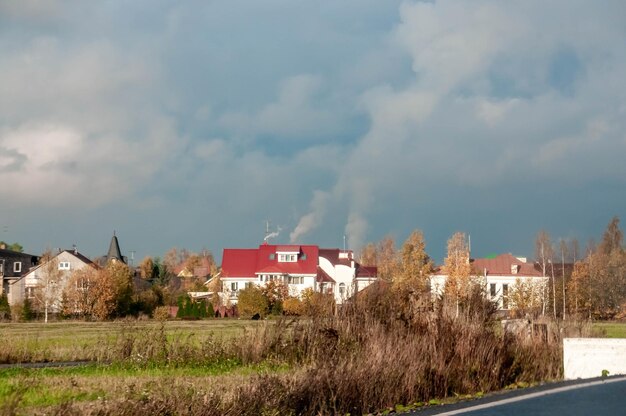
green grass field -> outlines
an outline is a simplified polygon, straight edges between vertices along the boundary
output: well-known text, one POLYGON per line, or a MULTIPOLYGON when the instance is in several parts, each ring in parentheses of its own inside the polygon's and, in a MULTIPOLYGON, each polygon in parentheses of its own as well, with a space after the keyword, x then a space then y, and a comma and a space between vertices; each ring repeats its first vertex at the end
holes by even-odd
POLYGON ((610 338, 626 338, 626 322, 595 322, 593 325, 593 329, 601 335, 610 338))
POLYGON ((15 407, 10 404, 19 401, 17 408, 28 409, 71 402, 85 402, 115 398, 136 398, 164 384, 171 386, 187 385, 197 389, 211 385, 218 379, 220 384, 229 383, 262 372, 280 372, 286 367, 269 363, 243 364, 237 360, 219 356, 202 360, 203 351, 213 349, 220 350, 233 340, 272 322, 245 321, 233 319, 158 322, 154 321, 125 321, 92 323, 71 321, 47 323, 0 323, 0 363, 92 360, 100 358, 100 362, 77 367, 53 368, 0 368, 0 415, 7 413, 3 406, 15 407), (140 355, 154 345, 158 348, 161 342, 170 355, 176 358, 174 362, 141 360, 140 355), (130 339, 134 344, 128 358, 120 358, 119 351, 130 339), (186 353, 189 357, 189 363, 184 360, 186 353), (109 364, 106 357, 113 357, 109 364))
MULTIPOLYGON (((63 321, 44 323, 0 323, 0 363, 14 362, 3 359, 3 352, 14 351, 16 357, 23 357, 16 362, 68 361, 85 360, 93 360, 98 349, 112 343, 125 332, 154 330, 160 326, 159 322, 147 320, 143 321, 129 320, 131 321, 97 322, 63 321)), ((259 322, 230 319, 221 319, 217 320, 181 321, 168 321, 164 323, 168 340, 184 338, 190 341, 194 340, 199 342, 203 337, 210 335, 226 339, 235 337, 259 325, 259 322)))

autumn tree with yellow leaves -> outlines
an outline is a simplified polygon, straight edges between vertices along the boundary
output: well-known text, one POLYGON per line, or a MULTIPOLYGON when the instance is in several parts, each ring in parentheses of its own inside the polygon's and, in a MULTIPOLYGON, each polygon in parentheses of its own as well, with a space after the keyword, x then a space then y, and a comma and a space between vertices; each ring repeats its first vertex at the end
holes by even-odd
POLYGON ((447 276, 444 291, 445 300, 452 303, 455 307, 455 316, 459 317, 460 307, 461 303, 468 299, 471 293, 471 267, 466 235, 461 232, 457 232, 447 241, 447 256, 444 260, 443 271, 447 276))

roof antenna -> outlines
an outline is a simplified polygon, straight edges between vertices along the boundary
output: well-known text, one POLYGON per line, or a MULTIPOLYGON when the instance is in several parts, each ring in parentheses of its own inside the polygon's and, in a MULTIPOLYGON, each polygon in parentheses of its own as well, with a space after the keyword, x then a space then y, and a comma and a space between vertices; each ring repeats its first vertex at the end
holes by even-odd
POLYGON ((281 228, 277 226, 277 230, 273 232, 270 232, 270 223, 267 219, 266 222, 266 230, 264 240, 264 244, 268 244, 268 240, 271 238, 274 238, 278 236, 281 230, 281 228))

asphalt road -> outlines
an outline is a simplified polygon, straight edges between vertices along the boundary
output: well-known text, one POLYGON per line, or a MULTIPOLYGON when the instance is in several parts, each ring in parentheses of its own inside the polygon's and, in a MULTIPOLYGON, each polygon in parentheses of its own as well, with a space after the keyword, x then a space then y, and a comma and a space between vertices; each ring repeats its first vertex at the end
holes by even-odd
POLYGON ((419 416, 437 415, 442 416, 462 415, 469 416, 500 416, 531 415, 535 416, 552 415, 565 415, 569 416, 588 415, 617 415, 626 416, 626 376, 601 379, 581 380, 549 384, 534 388, 494 395, 478 400, 416 411, 408 414, 419 416))

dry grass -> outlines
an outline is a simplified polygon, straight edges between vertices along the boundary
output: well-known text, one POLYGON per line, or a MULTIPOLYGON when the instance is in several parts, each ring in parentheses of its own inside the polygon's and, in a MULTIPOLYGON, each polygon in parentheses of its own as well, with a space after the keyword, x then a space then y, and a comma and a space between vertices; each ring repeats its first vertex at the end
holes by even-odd
MULTIPOLYGON (((235 338, 219 339, 207 333, 200 340, 193 336, 169 337, 165 327, 138 328, 129 323, 117 336, 106 357, 116 363, 117 373, 75 375, 56 381, 64 390, 83 394, 44 408, 48 414, 136 415, 143 414, 236 415, 278 415, 359 414, 374 413, 400 404, 423 403, 432 399, 497 390, 518 383, 561 378, 561 343, 542 343, 532 340, 522 340, 497 330, 488 307, 476 304, 460 317, 451 317, 443 310, 395 314, 385 306, 386 298, 384 293, 332 316, 320 316, 310 320, 283 319, 273 324, 262 323, 235 338), (97 388, 102 382, 107 386, 106 391, 97 388), (94 391, 102 395, 100 399, 92 397, 94 391)), ((17 382, 10 408, 18 409, 20 386, 17 382)), ((28 408, 34 414, 41 408, 34 405, 28 408)))

